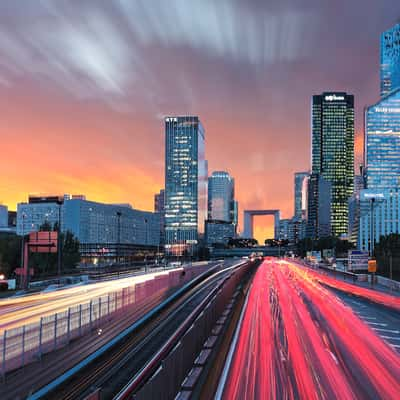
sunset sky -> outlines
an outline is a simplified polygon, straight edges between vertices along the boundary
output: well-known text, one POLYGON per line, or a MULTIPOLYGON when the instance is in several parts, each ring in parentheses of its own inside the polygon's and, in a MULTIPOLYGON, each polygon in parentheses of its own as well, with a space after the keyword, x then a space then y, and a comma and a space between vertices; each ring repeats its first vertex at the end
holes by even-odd
MULTIPOLYGON (((51 1, 41 0, 11 1, 1 0, 0 5, 0 201, 13 209, 31 193, 84 193, 88 199, 106 202, 130 202, 135 208, 152 210, 153 196, 164 184, 164 144, 163 115, 198 114, 206 130, 206 155, 209 161, 209 170, 228 170, 236 179, 236 190, 241 212, 246 208, 280 208, 284 217, 293 216, 293 173, 310 168, 310 97, 326 90, 346 91, 355 95, 357 136, 356 149, 360 161, 362 146, 362 107, 376 101, 379 93, 379 35, 400 18, 400 2, 396 0, 213 0, 177 0, 51 1)), ((255 230, 258 237, 268 236, 269 224, 262 221, 255 230)))

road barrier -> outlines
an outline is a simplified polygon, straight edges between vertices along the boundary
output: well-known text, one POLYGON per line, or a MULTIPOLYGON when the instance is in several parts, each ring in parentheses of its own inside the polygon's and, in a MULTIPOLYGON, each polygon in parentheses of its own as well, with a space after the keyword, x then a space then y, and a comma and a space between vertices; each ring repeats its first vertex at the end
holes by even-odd
POLYGON ((254 264, 248 262, 243 264, 221 282, 217 288, 210 292, 209 296, 198 306, 199 310, 195 309, 176 331, 170 340, 170 344, 166 343, 160 351, 154 358, 163 358, 161 365, 151 377, 146 382, 146 369, 153 365, 151 360, 138 375, 132 379, 118 395, 113 398, 120 400, 133 398, 137 400, 165 400, 175 398, 183 381, 192 367, 194 361, 211 333, 216 321, 222 314, 226 306, 243 277, 254 264), (141 384, 142 380, 146 383, 132 396, 135 387, 141 384), (167 348, 173 345, 172 352, 167 348))
POLYGON ((65 346, 71 341, 95 329, 100 329, 109 321, 118 316, 124 315, 128 306, 130 311, 139 310, 148 300, 165 292, 172 288, 182 285, 207 270, 210 266, 206 264, 184 268, 184 270, 178 270, 170 271, 143 282, 138 283, 100 297, 94 298, 87 302, 70 307, 64 311, 43 317, 37 322, 4 331, 0 338, 1 375, 4 377, 7 372, 22 367, 27 364, 40 359, 42 355, 65 346))

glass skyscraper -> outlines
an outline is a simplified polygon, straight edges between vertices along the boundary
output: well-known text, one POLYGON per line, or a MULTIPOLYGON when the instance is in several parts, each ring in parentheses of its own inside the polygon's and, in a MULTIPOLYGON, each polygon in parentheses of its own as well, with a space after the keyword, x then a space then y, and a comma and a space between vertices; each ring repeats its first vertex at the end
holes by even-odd
POLYGON ((395 188, 400 186, 400 88, 381 99, 378 103, 367 108, 365 118, 365 142, 366 184, 368 189, 381 190, 395 188))
POLYGON ((215 171, 208 179, 208 220, 216 220, 228 222, 234 222, 237 218, 235 215, 236 210, 234 198, 234 179, 227 172, 221 171, 215 171))
POLYGON ((331 228, 333 236, 339 236, 347 233, 348 225, 348 199, 353 194, 354 168, 354 96, 343 92, 326 92, 321 95, 313 95, 312 106, 312 173, 320 175, 331 184, 331 228))
POLYGON ((311 174, 308 180, 307 213, 306 236, 313 239, 318 239, 324 237, 331 236, 332 232, 331 219, 332 204, 331 200, 332 196, 332 184, 322 176, 318 174, 311 174))
POLYGON ((397 89, 400 88, 400 22, 395 25, 395 26, 381 34, 381 47, 380 51, 381 63, 380 75, 381 83, 381 96, 383 97, 397 89))
POLYGON ((165 247, 167 252, 172 252, 174 247, 182 251, 197 244, 199 240, 199 234, 204 234, 204 222, 206 218, 207 208, 207 163, 205 159, 205 134, 203 126, 197 116, 180 116, 178 117, 166 117, 165 122, 165 215, 165 247))
POLYGON ((296 172, 294 179, 294 218, 301 219, 305 218, 305 215, 307 207, 307 201, 305 180, 309 177, 309 172, 296 172))

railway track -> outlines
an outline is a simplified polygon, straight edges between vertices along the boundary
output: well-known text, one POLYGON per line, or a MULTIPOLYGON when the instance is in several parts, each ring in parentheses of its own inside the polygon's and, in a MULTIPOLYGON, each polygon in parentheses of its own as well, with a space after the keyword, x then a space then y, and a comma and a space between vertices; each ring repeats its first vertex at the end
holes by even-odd
POLYGON ((232 267, 216 267, 200 278, 195 279, 185 290, 172 296, 174 299, 153 309, 146 317, 139 320, 113 341, 108 344, 106 349, 102 348, 100 352, 96 352, 61 376, 31 395, 28 399, 84 399, 93 393, 97 393, 94 398, 103 399, 109 399, 119 392, 130 379, 140 373, 147 363, 157 352, 179 329, 184 320, 209 296, 211 292, 240 265, 236 265, 232 267))

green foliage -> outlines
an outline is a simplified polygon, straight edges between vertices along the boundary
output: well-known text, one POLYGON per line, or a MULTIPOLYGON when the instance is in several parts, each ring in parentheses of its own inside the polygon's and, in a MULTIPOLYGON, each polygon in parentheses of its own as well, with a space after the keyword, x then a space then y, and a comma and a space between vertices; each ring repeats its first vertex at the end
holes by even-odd
POLYGON ((392 276, 393 279, 400 279, 400 234, 393 233, 388 235, 380 237, 379 242, 375 246, 375 255, 377 260, 378 270, 378 275, 384 275, 390 278, 390 266, 391 264, 392 276))
POLYGON ((327 237, 323 237, 317 240, 313 240, 309 238, 306 238, 298 242, 298 254, 304 257, 307 251, 321 251, 325 249, 334 249, 337 256, 347 256, 347 251, 355 247, 352 243, 346 240, 342 240, 336 237, 331 236, 327 237))
POLYGON ((0 273, 4 274, 8 278, 12 276, 16 268, 21 266, 21 242, 22 238, 14 234, 0 234, 0 273))
MULTIPOLYGON (((62 245, 61 253, 62 255, 62 260, 61 271, 64 272, 75 268, 80 261, 79 242, 75 237, 72 232, 68 231, 60 234, 60 238, 62 245)), ((35 275, 43 276, 50 275, 55 275, 57 272, 57 253, 31 253, 29 262, 30 266, 35 269, 35 275)), ((58 226, 56 222, 53 227, 46 221, 39 229, 41 231, 58 231, 58 226)))

